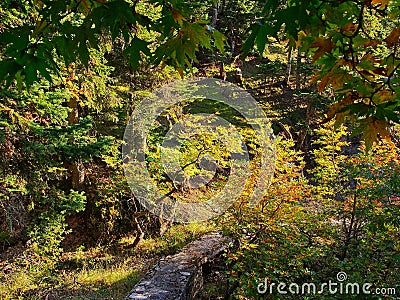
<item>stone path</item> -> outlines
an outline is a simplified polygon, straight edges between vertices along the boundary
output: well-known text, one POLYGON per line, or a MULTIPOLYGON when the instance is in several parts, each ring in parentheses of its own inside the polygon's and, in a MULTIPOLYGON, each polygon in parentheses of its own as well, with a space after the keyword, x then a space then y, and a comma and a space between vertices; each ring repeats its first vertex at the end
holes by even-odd
POLYGON ((201 290, 203 283, 202 267, 207 262, 223 252, 227 247, 231 240, 223 236, 219 233, 213 232, 206 235, 182 248, 180 252, 174 255, 164 258, 145 274, 145 276, 138 282, 130 293, 125 299, 147 299, 170 300, 180 300, 193 299, 197 293, 201 290))

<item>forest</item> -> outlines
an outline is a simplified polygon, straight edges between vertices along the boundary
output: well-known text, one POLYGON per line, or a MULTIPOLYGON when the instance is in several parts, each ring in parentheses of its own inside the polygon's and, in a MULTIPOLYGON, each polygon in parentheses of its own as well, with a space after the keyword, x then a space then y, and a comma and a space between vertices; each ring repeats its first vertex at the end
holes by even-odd
POLYGON ((400 299, 400 0, 0 0, 0 299, 124 299, 144 274, 157 262, 210 232, 219 232, 233 241, 212 265, 195 299, 400 299), (369 289, 357 293, 330 291, 296 293, 287 288, 291 283, 321 286, 343 281, 360 284, 369 283, 369 289), (152 202, 153 194, 144 188, 150 182, 161 195, 180 205, 193 218, 175 217, 152 202), (208 214, 195 212, 196 205, 206 205, 219 194, 224 209, 208 214), (240 96, 237 103, 215 99, 215 84, 231 88, 231 97, 240 96), (209 80, 200 98, 185 82, 195 82, 200 78, 209 80), (138 156, 142 160, 134 169, 127 169, 127 159, 138 156), (161 105, 154 95, 171 99, 161 105), (192 178, 206 178, 206 183, 197 184, 192 178), (258 131, 258 119, 268 127, 258 131), (142 146, 134 156, 132 148, 142 146), (276 286, 267 290, 267 282, 276 286), (182 94, 175 94, 177 85, 182 94))

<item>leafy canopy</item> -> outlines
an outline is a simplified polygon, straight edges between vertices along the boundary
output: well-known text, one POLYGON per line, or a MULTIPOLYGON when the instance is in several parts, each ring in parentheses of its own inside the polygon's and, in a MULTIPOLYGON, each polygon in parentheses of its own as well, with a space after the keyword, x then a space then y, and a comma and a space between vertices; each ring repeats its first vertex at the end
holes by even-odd
POLYGON ((349 118, 359 125, 355 133, 362 132, 368 149, 378 137, 383 138, 389 137, 388 126, 392 123, 400 123, 399 115, 400 105, 399 99, 400 81, 398 74, 400 63, 399 51, 400 37, 400 0, 378 0, 320 1, 316 0, 308 1, 293 0, 287 1, 273 0, 266 1, 263 10, 263 17, 249 28, 250 34, 243 47, 245 56, 255 46, 262 55, 269 37, 286 39, 289 48, 297 48, 303 52, 307 51, 312 56, 313 60, 320 68, 313 78, 312 82, 317 83, 319 92, 329 89, 333 91, 336 98, 327 116, 327 121, 335 117, 338 124, 349 118))
POLYGON ((185 67, 191 66, 191 62, 196 60, 195 54, 200 46, 210 48, 214 45, 222 51, 224 46, 224 37, 216 30, 207 25, 203 20, 188 20, 187 15, 188 8, 180 1, 170 1, 152 0, 145 2, 152 7, 152 12, 161 12, 150 15, 144 9, 138 9, 139 1, 75 0, 66 1, 35 0, 31 6, 13 8, 11 4, 6 2, 0 5, 1 13, 8 17, 1 18, 0 44, 3 49, 0 58, 0 82, 6 81, 8 87, 15 78, 21 87, 22 81, 29 87, 41 76, 51 81, 51 74, 59 71, 61 60, 67 65, 79 59, 87 68, 92 48, 98 49, 102 38, 110 36, 112 42, 124 45, 124 55, 135 70, 141 61, 149 57, 154 64, 164 63, 173 66, 179 70, 182 75, 185 67), (155 40, 151 41, 145 38, 140 33, 144 30, 151 33, 155 40), (21 22, 12 22, 16 14, 20 18, 21 22))
MULTIPOLYGON (((123 46, 123 53, 133 68, 137 68, 140 62, 146 60, 156 65, 160 64, 174 66, 183 77, 183 70, 197 61, 196 54, 200 47, 210 48, 214 47, 223 52, 226 41, 222 34, 207 24, 188 2, 175 0, 171 1, 154 0, 142 1, 114 0, 73 0, 65 1, 36 0, 30 5, 20 5, 13 8, 10 0, 0 5, 1 26, 0 39, 0 82, 9 86, 15 79, 21 89, 23 83, 30 86, 42 76, 51 82, 52 74, 59 72, 62 60, 66 65, 77 60, 88 66, 91 48, 98 48, 103 38, 110 38, 111 42, 123 46), (20 20, 15 22, 16 14, 20 20)), ((313 0, 309 1, 291 0, 262 1, 260 18, 248 29, 249 35, 242 48, 246 56, 255 45, 261 54, 264 50, 269 37, 287 40, 288 48, 297 48, 302 52, 307 51, 320 68, 313 78, 313 83, 317 83, 319 92, 333 90, 334 102, 327 116, 327 121, 333 118, 340 124, 348 117, 357 124, 356 134, 362 132, 368 149, 376 139, 389 137, 388 127, 393 123, 400 123, 399 114, 400 109, 398 93, 400 88, 398 73, 400 62, 398 51, 400 41, 399 0, 351 0, 343 1, 313 0)))

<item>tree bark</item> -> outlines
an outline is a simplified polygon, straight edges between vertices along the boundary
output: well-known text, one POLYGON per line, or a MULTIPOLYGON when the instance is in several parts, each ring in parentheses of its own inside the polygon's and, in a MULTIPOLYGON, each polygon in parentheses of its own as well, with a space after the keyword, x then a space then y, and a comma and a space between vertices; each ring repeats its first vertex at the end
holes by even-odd
MULTIPOLYGON (((71 175, 71 180, 72 188, 75 189, 79 189, 84 181, 85 173, 83 164, 79 161, 72 163, 72 164, 70 168, 72 174, 71 175)), ((79 117, 78 100, 77 96, 73 95, 74 96, 71 96, 69 101, 68 106, 70 109, 68 116, 68 125, 71 125, 79 123, 79 117)))
POLYGON ((301 88, 301 84, 300 80, 301 80, 300 76, 301 60, 301 52, 299 48, 297 53, 296 70, 296 90, 299 90, 301 88))
POLYGON ((292 67, 292 47, 290 47, 288 53, 288 58, 286 74, 286 81, 285 79, 286 86, 289 86, 290 82, 290 78, 292 67))

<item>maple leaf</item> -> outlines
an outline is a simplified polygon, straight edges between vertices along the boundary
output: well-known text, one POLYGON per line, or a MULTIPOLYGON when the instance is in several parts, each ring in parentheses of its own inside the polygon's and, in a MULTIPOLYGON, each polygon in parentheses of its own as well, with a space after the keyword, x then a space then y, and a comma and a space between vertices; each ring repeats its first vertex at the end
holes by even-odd
MULTIPOLYGON (((329 73, 325 74, 318 83, 318 92, 321 93, 329 83, 330 77, 331 72, 327 72, 329 73)), ((319 76, 315 77, 318 78, 319 78, 319 76)))
POLYGON ((342 31, 347 33, 351 33, 357 29, 358 27, 357 25, 352 23, 349 23, 345 25, 342 29, 342 31))
POLYGON ((372 46, 373 49, 376 49, 379 44, 381 44, 381 41, 370 39, 372 40, 369 40, 362 45, 365 47, 365 48, 369 46, 372 46))
POLYGON ((334 49, 338 47, 329 39, 325 39, 317 38, 317 40, 312 44, 310 48, 318 48, 314 54, 314 56, 312 62, 315 62, 319 58, 326 53, 331 53, 332 49, 334 49))
POLYGON ((296 47, 297 50, 300 46, 302 42, 302 39, 306 37, 309 32, 308 33, 308 29, 307 32, 303 30, 298 33, 298 37, 295 43, 296 47))
POLYGON ((173 7, 172 9, 172 16, 175 22, 179 23, 178 24, 182 26, 183 20, 185 20, 183 16, 179 11, 174 9, 173 7))
POLYGON ((387 43, 387 44, 389 47, 394 45, 399 42, 400 36, 400 24, 399 26, 393 29, 392 31, 387 38, 383 40, 387 43))
POLYGON ((318 91, 321 92, 329 85, 332 85, 333 88, 338 89, 342 88, 344 84, 348 82, 352 77, 349 73, 345 71, 338 68, 334 68, 323 76, 318 84, 318 91))
POLYGON ((389 4, 390 0, 372 0, 371 3, 373 5, 379 5, 379 9, 383 9, 389 4))
POLYGON ((390 134, 387 129, 388 125, 389 124, 385 121, 380 120, 373 116, 364 120, 362 127, 364 127, 363 137, 365 141, 366 147, 368 151, 372 146, 378 139, 378 134, 381 138, 390 139, 390 134))
POLYGON ((384 89, 379 91, 373 96, 374 103, 376 104, 380 104, 394 99, 395 97, 395 93, 392 92, 394 91, 384 89))
POLYGON ((336 103, 332 104, 328 112, 327 117, 328 119, 332 119, 334 115, 335 115, 340 112, 342 112, 345 107, 349 105, 354 103, 354 100, 351 95, 348 95, 345 97, 340 101, 336 103))
POLYGON ((349 82, 349 81, 352 77, 349 73, 343 70, 340 70, 340 72, 338 72, 332 75, 330 82, 330 83, 334 89, 341 89, 344 85, 344 84, 349 82))

